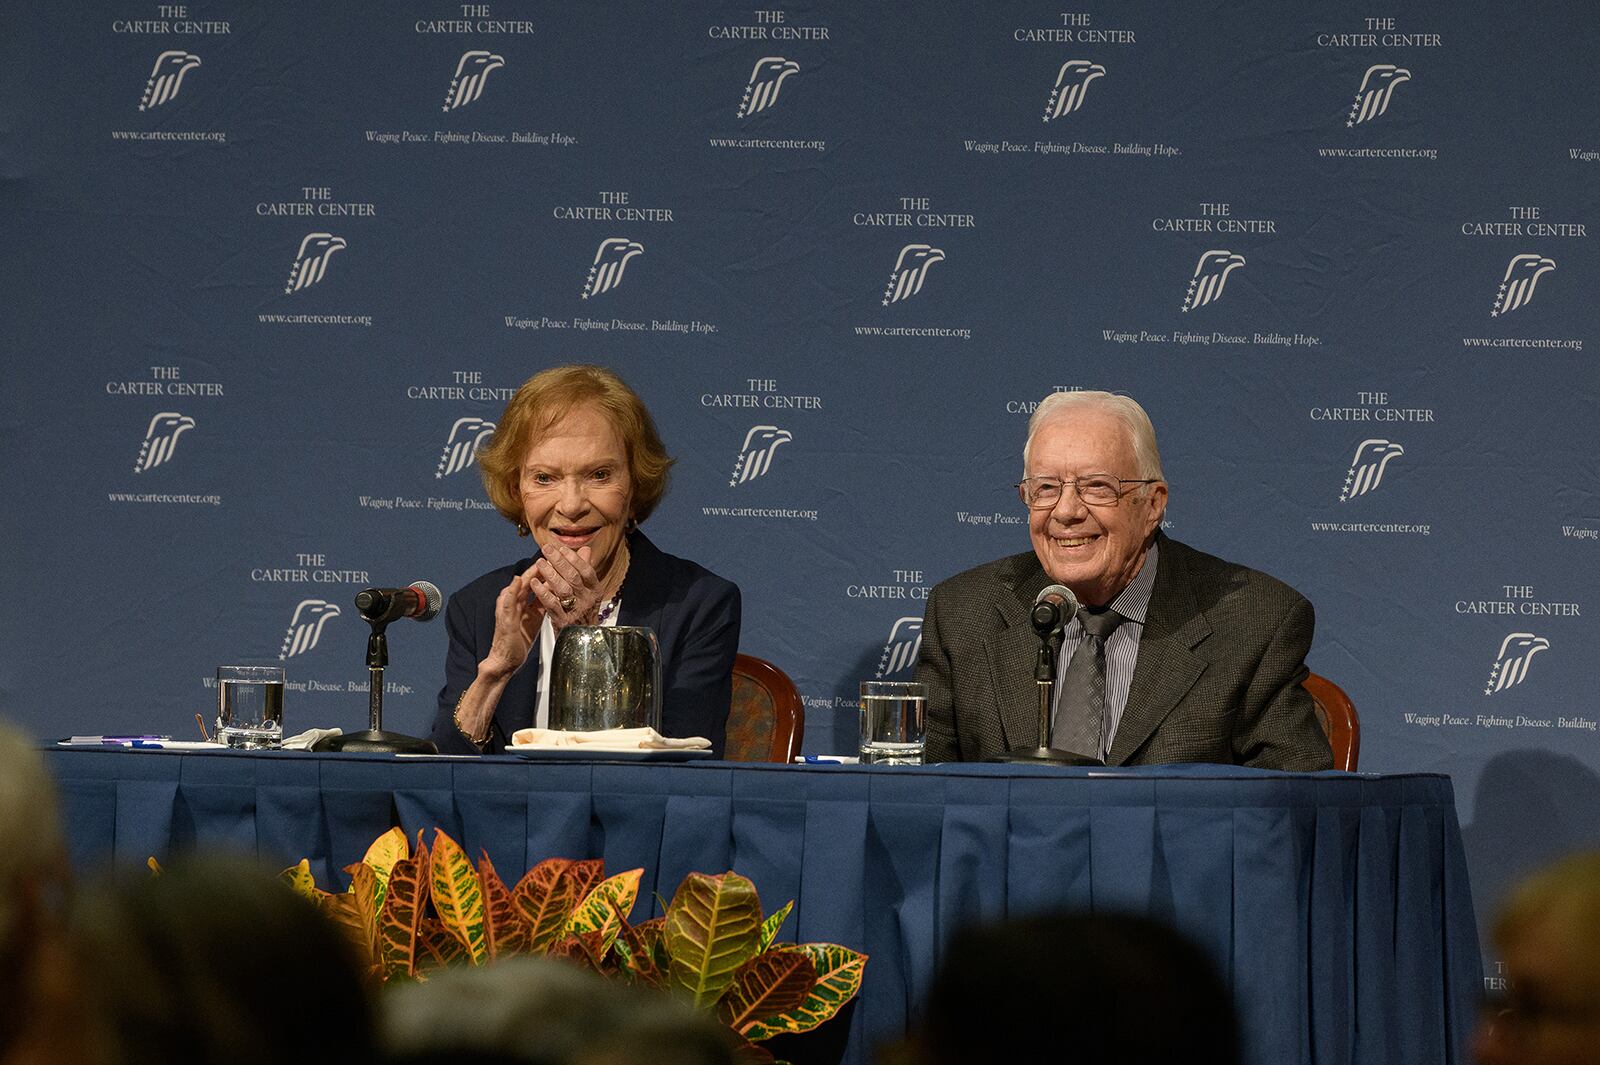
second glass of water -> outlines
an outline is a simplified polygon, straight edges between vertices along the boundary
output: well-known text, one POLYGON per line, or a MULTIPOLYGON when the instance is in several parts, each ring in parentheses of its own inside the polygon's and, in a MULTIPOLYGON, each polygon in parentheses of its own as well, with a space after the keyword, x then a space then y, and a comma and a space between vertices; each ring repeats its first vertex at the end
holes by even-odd
POLYGON ((276 748, 281 745, 285 671, 281 666, 230 665, 218 667, 216 678, 218 705, 216 728, 218 741, 237 748, 276 748))
POLYGON ((860 686, 861 732, 859 753, 861 763, 870 764, 922 765, 923 761, 926 702, 925 684, 911 682, 863 681, 860 686))

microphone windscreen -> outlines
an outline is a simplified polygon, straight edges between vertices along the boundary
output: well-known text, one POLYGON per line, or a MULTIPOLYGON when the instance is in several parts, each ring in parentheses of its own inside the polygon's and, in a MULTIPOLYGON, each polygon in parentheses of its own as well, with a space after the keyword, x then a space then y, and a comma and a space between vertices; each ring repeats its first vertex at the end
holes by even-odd
POLYGON ((1075 615, 1080 606, 1079 601, 1070 588, 1060 584, 1052 584, 1041 590, 1036 597, 1035 606, 1050 601, 1055 601, 1059 606, 1064 618, 1070 618, 1075 615))
POLYGON ((424 581, 416 581, 411 587, 421 595, 424 601, 424 609, 416 618, 420 621, 429 621, 438 615, 442 605, 442 597, 438 588, 430 582, 424 581))

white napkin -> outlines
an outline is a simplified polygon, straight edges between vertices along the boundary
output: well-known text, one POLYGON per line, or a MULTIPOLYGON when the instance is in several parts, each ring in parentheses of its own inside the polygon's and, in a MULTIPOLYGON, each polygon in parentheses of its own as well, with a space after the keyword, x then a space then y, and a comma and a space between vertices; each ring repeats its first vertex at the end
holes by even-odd
POLYGON ((527 728, 515 731, 511 739, 511 746, 519 748, 548 749, 578 748, 600 751, 624 751, 670 749, 708 749, 712 746, 708 738, 700 737, 675 738, 663 736, 651 727, 586 731, 567 731, 537 728, 527 728))
POLYGON ((286 750, 310 750, 316 742, 327 736, 341 735, 343 731, 339 728, 322 729, 313 728, 291 737, 287 737, 282 740, 281 747, 286 750))

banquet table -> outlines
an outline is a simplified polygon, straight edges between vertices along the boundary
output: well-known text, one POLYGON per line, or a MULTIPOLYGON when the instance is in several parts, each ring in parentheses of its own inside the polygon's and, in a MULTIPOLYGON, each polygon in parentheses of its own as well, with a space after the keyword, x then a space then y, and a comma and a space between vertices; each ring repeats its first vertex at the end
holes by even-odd
POLYGON ((61 789, 73 863, 83 872, 108 861, 125 867, 198 847, 231 849, 283 866, 307 857, 319 886, 340 888, 372 839, 397 824, 412 837, 442 828, 476 856, 481 848, 509 881, 543 857, 603 858, 608 872, 644 868, 635 921, 653 915, 686 873, 736 870, 756 883, 766 912, 796 900, 779 938, 839 943, 870 954, 860 997, 841 1024, 844 1060, 866 1063, 876 1047, 904 1032, 927 991, 948 937, 965 922, 1054 909, 1137 912, 1167 919, 1206 948, 1235 992, 1250 1063, 1461 1063, 1481 991, 1481 959, 1451 781, 1442 775, 1290 774, 1211 765, 1108 769, 960 764, 927 767, 594 761, 333 754, 52 749, 47 756, 61 789))

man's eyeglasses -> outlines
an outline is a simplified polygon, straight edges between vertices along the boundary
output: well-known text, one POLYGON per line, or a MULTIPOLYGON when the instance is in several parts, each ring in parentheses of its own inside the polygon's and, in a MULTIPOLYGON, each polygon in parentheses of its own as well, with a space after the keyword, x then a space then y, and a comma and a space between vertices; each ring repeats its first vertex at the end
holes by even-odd
POLYGON ((1116 506, 1124 495, 1134 490, 1131 486, 1160 483, 1160 479, 1122 479, 1106 474, 1089 474, 1071 481, 1048 477, 1027 477, 1016 485, 1022 500, 1031 509, 1047 509, 1056 506, 1067 486, 1073 487, 1084 504, 1101 506, 1116 506))

